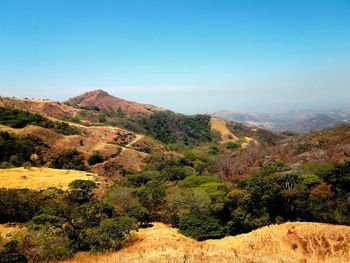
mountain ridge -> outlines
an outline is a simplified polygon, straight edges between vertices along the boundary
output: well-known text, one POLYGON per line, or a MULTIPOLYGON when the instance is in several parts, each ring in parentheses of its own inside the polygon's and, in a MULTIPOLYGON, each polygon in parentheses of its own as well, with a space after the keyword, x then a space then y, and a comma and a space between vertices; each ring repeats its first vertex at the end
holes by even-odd
POLYGON ((350 122, 350 111, 347 109, 339 109, 337 110, 317 110, 295 111, 268 113, 255 113, 225 110, 208 113, 210 116, 221 118, 228 121, 233 121, 240 122, 246 126, 267 129, 276 132, 292 132, 301 134, 325 128, 330 128, 342 124, 350 122))

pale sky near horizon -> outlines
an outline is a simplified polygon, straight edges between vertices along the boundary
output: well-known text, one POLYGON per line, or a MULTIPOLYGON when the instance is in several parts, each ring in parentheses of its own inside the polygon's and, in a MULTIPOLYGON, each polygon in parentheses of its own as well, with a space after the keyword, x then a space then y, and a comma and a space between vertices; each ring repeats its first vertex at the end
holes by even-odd
POLYGON ((324 108, 350 107, 350 0, 180 0, 113 0, 0 0, 0 95, 5 96, 44 98, 63 100, 84 92, 100 88, 118 97, 156 105, 183 113, 200 113, 217 110, 270 111, 324 108))

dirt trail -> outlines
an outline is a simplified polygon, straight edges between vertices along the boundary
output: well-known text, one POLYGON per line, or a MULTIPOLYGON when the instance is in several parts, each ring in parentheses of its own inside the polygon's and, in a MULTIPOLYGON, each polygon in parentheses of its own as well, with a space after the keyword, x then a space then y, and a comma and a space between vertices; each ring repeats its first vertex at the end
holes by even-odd
POLYGON ((134 140, 133 140, 123 147, 122 146, 121 155, 122 155, 126 149, 130 147, 134 144, 140 140, 144 138, 144 135, 136 134, 134 135, 136 136, 134 140))

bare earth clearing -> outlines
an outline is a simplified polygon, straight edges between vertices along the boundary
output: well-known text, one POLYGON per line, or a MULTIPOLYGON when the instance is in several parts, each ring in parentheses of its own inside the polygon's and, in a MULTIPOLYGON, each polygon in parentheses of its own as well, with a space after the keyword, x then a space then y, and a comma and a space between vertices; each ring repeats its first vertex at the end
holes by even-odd
POLYGON ((218 262, 222 263, 227 262, 343 262, 349 262, 350 256, 350 227, 348 226, 301 222, 267 226, 251 232, 251 233, 228 237, 217 240, 208 240, 203 242, 199 242, 184 236, 175 229, 161 223, 153 223, 153 228, 142 229, 134 235, 133 239, 130 245, 120 251, 108 254, 94 255, 84 253, 80 253, 70 260, 64 261, 64 263, 94 263, 99 262, 104 263, 119 262, 154 263, 159 262, 178 263, 189 262, 197 263, 208 262, 212 263, 218 262))

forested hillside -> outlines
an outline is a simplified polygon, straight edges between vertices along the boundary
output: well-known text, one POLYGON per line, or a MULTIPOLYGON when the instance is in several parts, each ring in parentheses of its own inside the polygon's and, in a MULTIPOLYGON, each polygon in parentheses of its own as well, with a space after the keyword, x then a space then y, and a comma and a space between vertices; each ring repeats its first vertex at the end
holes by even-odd
MULTIPOLYGON (((153 112, 147 115, 129 116, 116 112, 103 113, 93 105, 85 106, 63 106, 66 112, 75 112, 71 115, 63 114, 60 119, 41 114, 38 107, 34 111, 22 110, 16 100, 10 100, 14 103, 0 108, 0 146, 2 150, 0 157, 2 172, 11 176, 12 169, 18 167, 15 174, 33 190, 23 189, 13 183, 0 182, 0 200, 1 222, 21 226, 21 230, 8 237, 3 235, 0 240, 0 256, 9 260, 20 258, 40 262, 69 258, 78 252, 96 252, 115 251, 132 242, 132 231, 148 227, 155 221, 171 225, 179 230, 181 234, 199 241, 246 233, 265 226, 292 221, 308 221, 335 224, 350 225, 349 215, 350 167, 348 145, 350 133, 348 125, 299 136, 272 133, 262 129, 253 129, 238 123, 212 119, 206 115, 189 116, 164 110, 153 112), (57 188, 45 189, 31 185, 28 181, 42 166, 57 188), (89 180, 74 180, 75 176, 81 176, 89 180), (56 171, 65 171, 65 179, 58 177, 63 175, 56 171), (8 185, 16 185, 12 190, 8 185), (86 116, 81 112, 90 112, 86 116)), ((37 176, 44 176, 38 172, 37 176)))

